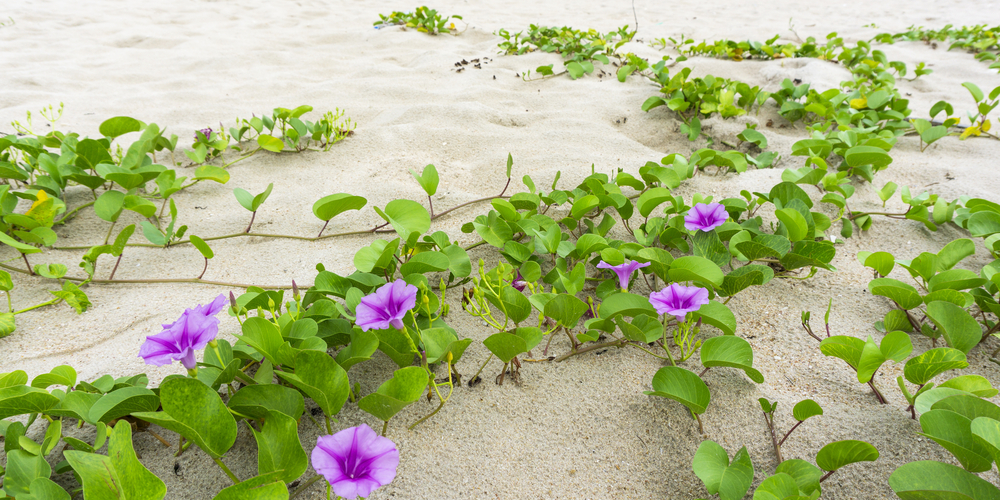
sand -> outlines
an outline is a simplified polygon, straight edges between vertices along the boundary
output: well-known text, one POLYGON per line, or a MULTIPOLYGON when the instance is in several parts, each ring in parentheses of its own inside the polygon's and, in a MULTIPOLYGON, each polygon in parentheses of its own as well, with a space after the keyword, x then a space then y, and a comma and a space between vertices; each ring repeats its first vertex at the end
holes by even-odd
MULTIPOLYGON (((561 66, 559 55, 498 56, 495 29, 522 30, 530 23, 610 30, 638 19, 640 40, 686 34, 697 39, 787 37, 790 16, 799 35, 821 38, 833 30, 851 41, 915 25, 973 24, 1000 10, 998 1, 805 3, 672 2, 629 2, 577 1, 438 2, 438 11, 463 15, 470 26, 459 36, 431 36, 398 28, 372 29, 378 13, 415 8, 406 2, 270 2, 190 1, 129 3, 91 0, 72 2, 8 2, 0 10, 16 24, 0 28, 0 132, 11 133, 8 122, 36 112, 35 130, 46 130, 36 111, 50 104, 66 103, 58 129, 96 137, 101 121, 121 114, 165 126, 185 144, 196 129, 306 103, 320 112, 338 107, 359 124, 355 134, 326 153, 259 154, 230 168, 229 184, 203 183, 173 196, 189 233, 204 236, 240 232, 249 220, 231 193, 236 186, 257 193, 273 182, 274 192, 256 215, 255 231, 312 236, 322 225, 311 213, 312 202, 328 193, 349 192, 370 200, 365 210, 333 219, 327 232, 367 229, 382 221, 371 208, 401 197, 424 201, 419 185, 406 172, 433 162, 442 175, 434 205, 440 209, 501 191, 507 152, 514 156, 514 189, 525 173, 543 187, 561 170, 561 186, 569 188, 595 169, 635 172, 647 161, 704 147, 704 141, 689 142, 678 131, 678 120, 662 108, 644 114, 639 105, 658 89, 641 78, 523 81, 515 75, 543 64, 561 66), (493 59, 481 68, 455 73, 454 62, 485 56, 493 59)), ((824 498, 891 498, 887 478, 896 467, 919 458, 956 463, 941 447, 920 436, 893 381, 902 365, 883 367, 878 382, 892 404, 883 407, 839 360, 824 357, 798 324, 801 309, 820 314, 832 297, 834 333, 880 338, 871 325, 890 309, 886 300, 866 292, 870 274, 855 259, 857 252, 883 250, 908 259, 967 234, 951 224, 931 233, 917 222, 878 219, 871 230, 837 247, 836 273, 822 271, 806 282, 780 279, 741 293, 729 304, 738 319, 737 334, 749 340, 766 383, 756 385, 740 372, 717 368, 705 376, 713 394, 703 436, 680 404, 643 395, 661 362, 636 350, 611 350, 579 356, 562 363, 526 363, 520 385, 491 383, 501 366, 493 362, 479 387, 458 389, 445 409, 410 433, 405 427, 433 408, 423 401, 401 412, 388 431, 403 455, 397 478, 371 498, 687 498, 708 496, 689 464, 702 439, 717 440, 731 455, 745 444, 755 465, 757 485, 777 464, 756 398, 779 401, 778 429, 791 426, 790 406, 806 397, 819 401, 826 413, 803 425, 783 447, 784 457, 811 460, 822 445, 840 439, 865 439, 882 452, 876 463, 845 467, 824 483, 824 498)), ((89 285, 92 308, 79 316, 63 304, 19 315, 16 333, 0 341, 0 370, 25 369, 32 377, 62 363, 76 367, 82 380, 146 372, 154 385, 181 367, 147 367, 136 354, 143 340, 189 307, 232 289, 215 285, 89 285)), ((342 275, 352 271, 352 256, 370 237, 349 237, 315 242, 255 238, 218 241, 205 279, 271 286, 312 283, 317 262, 342 275)), ((953 198, 964 195, 998 201, 1000 141, 943 139, 921 154, 916 139, 908 136, 892 151, 893 164, 876 178, 877 187, 889 181, 953 198)), ((1000 76, 965 53, 934 50, 919 42, 876 47, 911 65, 924 60, 935 73, 899 86, 920 116, 938 99, 950 100, 960 114, 973 103, 959 83, 972 80, 985 90, 1000 84, 1000 76)), ((782 123, 770 104, 755 116, 704 121, 708 133, 731 142, 747 122, 759 122, 773 149, 784 154, 778 168, 717 177, 702 175, 684 183, 676 192, 734 196, 742 189, 765 191, 780 180, 781 168, 802 166, 788 155, 792 143, 806 136, 801 127, 763 128, 769 118, 782 123)), ((138 433, 134 441, 144 464, 168 484, 168 498, 210 498, 229 482, 201 451, 190 450, 177 459, 148 434, 138 433)), ((809 60, 737 62, 695 58, 686 63, 699 75, 711 73, 775 90, 783 78, 800 78, 820 89, 835 86, 850 73, 831 63, 809 60)), ((115 278, 196 277, 204 264, 194 247, 128 249, 115 278)), ((480 342, 492 332, 459 309, 453 293, 450 324, 473 342, 458 370, 470 374, 489 354, 480 342)), ((108 225, 88 209, 58 231, 60 245, 95 245, 108 225)), ((225 462, 242 479, 256 474, 256 448, 245 425, 225 462)), ((16 274, 13 300, 18 308, 46 300, 56 282, 16 274)), ((390 376, 394 364, 381 354, 349 372, 367 394, 390 376)), ((469 245, 478 239, 460 232, 460 226, 488 208, 479 204, 434 221, 434 227, 469 245)), ((81 251, 48 251, 32 256, 33 263, 62 262, 77 274, 81 251)), ((969 370, 1000 383, 1000 374, 980 347, 971 353, 969 370)), ((851 208, 872 210, 881 204, 868 185, 859 183, 851 208)), ((338 427, 379 422, 348 403, 338 427)), ((302 444, 311 450, 319 431, 307 421, 300 428, 302 444)), ((990 260, 982 247, 960 266, 977 269, 990 260)), ((659 51, 634 42, 627 49, 658 60, 659 51)), ((66 196, 70 207, 85 202, 90 193, 77 189, 66 196)), ((235 319, 223 317, 222 336, 239 331, 235 319)), ((930 348, 929 339, 914 336, 915 353, 930 348)), ((497 255, 480 247, 471 256, 495 261, 497 255)), ((113 263, 104 256, 97 273, 105 278, 113 263)), ((569 342, 558 337, 552 351, 566 352, 569 342)), ((321 487, 315 486, 300 498, 321 498, 321 487)), ((139 222, 139 216, 126 212, 119 225, 139 222)))

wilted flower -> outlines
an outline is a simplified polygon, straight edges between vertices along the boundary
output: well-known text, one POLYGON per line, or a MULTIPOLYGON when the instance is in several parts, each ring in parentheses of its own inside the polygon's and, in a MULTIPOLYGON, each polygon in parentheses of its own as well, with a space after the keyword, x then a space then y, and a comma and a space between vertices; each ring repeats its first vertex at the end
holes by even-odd
POLYGON ((652 292, 649 297, 649 301, 660 315, 666 313, 675 316, 678 322, 683 322, 688 312, 696 311, 703 305, 709 303, 708 290, 700 287, 693 286, 689 287, 674 283, 658 292, 652 292))
POLYGON ((519 270, 518 269, 515 276, 512 280, 511 284, 514 288, 520 292, 523 292, 527 285, 527 283, 524 279, 519 270))
POLYGON ((211 341, 215 339, 218 332, 219 320, 214 317, 225 305, 227 300, 225 296, 221 294, 210 303, 206 305, 199 305, 191 309, 186 309, 178 320, 173 323, 162 325, 164 329, 161 333, 147 337, 139 352, 139 356, 143 358, 147 364, 158 366, 167 365, 178 359, 189 370, 196 368, 195 351, 202 349, 211 341))
POLYGON ((212 128, 207 128, 196 131, 195 136, 195 141, 200 141, 199 134, 204 135, 204 141, 207 142, 209 141, 213 132, 212 128))
POLYGON ((692 231, 697 230, 708 232, 721 225, 727 220, 728 215, 723 205, 716 203, 705 204, 703 203, 698 203, 684 216, 685 228, 692 231))
POLYGON ((312 467, 320 474, 325 477, 332 487, 335 494, 347 500, 355 500, 358 496, 367 497, 376 489, 389 483, 394 479, 400 459, 399 453, 394 443, 389 439, 378 435, 365 423, 360 426, 345 429, 333 435, 320 436, 311 455, 312 467))
POLYGON ((640 263, 634 260, 630 260, 617 266, 613 266, 603 261, 602 261, 595 267, 602 269, 610 269, 616 273, 619 279, 620 288, 624 291, 628 289, 630 279, 633 273, 638 269, 650 266, 652 263, 640 263))
POLYGON ((408 311, 414 308, 416 304, 417 287, 407 284, 402 278, 393 282, 383 285, 373 293, 363 297, 356 309, 356 323, 364 332, 373 329, 387 329, 391 326, 399 330, 404 330, 402 319, 408 311))

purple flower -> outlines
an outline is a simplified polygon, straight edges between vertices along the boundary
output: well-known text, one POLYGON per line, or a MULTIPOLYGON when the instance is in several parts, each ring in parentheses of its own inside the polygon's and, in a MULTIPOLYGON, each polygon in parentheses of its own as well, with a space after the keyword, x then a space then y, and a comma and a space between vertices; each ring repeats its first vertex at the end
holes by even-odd
POLYGON ((703 305, 709 303, 708 290, 700 287, 693 286, 689 287, 674 283, 658 292, 652 292, 649 297, 649 301, 659 314, 667 313, 675 316, 678 322, 683 322, 688 312, 696 311, 703 305))
POLYGON ((204 135, 204 141, 207 142, 209 141, 213 132, 212 128, 207 128, 196 131, 195 136, 195 141, 200 141, 199 134, 204 135))
POLYGON ((213 317, 224 308, 227 300, 225 296, 221 294, 210 303, 206 305, 199 305, 192 309, 186 309, 178 320, 173 323, 162 325, 164 329, 161 333, 151 336, 147 336, 146 340, 139 350, 139 356, 143 358, 147 364, 158 366, 167 365, 178 359, 188 369, 194 369, 196 365, 194 352, 204 348, 210 341, 214 340, 218 332, 219 319, 213 317))
POLYGON ((512 280, 511 284, 518 292, 523 292, 527 285, 527 283, 524 279, 519 270, 518 270, 515 277, 512 280))
POLYGON ((703 203, 698 203, 684 216, 685 228, 691 231, 698 230, 708 232, 721 225, 728 219, 728 215, 723 205, 716 203, 705 204, 703 203))
POLYGON ((417 287, 407 284, 404 280, 400 279, 379 287, 373 294, 363 297, 356 309, 356 323, 364 332, 373 329, 387 329, 391 326, 399 330, 404 330, 402 319, 416 304, 417 287))
POLYGON ((602 269, 611 269, 616 273, 619 279, 620 288, 624 291, 628 289, 630 279, 633 273, 638 269, 650 266, 652 263, 640 263, 634 260, 630 260, 620 265, 614 266, 602 261, 595 267, 602 269))
POLYGON ((347 500, 355 500, 358 496, 367 497, 376 489, 389 483, 394 479, 400 459, 399 451, 390 439, 377 435, 366 423, 360 426, 345 429, 333 435, 320 436, 311 455, 312 467, 320 474, 325 477, 332 487, 335 494, 347 500))

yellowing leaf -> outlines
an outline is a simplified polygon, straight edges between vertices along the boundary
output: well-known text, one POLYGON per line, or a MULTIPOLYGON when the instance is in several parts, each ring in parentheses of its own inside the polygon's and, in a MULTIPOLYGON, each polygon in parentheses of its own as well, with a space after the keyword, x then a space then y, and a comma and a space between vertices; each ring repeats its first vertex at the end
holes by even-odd
POLYGON ((25 215, 35 220, 41 224, 47 227, 52 225, 55 215, 54 200, 48 196, 45 191, 39 190, 37 194, 37 198, 25 215))
POLYGON ((850 100, 850 106, 854 109, 864 109, 867 105, 867 98, 863 97, 862 98, 854 99, 850 100))
POLYGON ((990 120, 985 120, 985 121, 981 126, 982 133, 983 132, 988 132, 991 128, 991 124, 990 120))

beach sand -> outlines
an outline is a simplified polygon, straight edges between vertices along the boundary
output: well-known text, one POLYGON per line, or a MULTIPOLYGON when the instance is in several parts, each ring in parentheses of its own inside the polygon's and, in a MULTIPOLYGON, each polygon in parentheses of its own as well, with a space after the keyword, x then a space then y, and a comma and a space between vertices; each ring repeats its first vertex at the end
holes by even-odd
MULTIPOLYGON (((36 132, 47 131, 36 110, 51 104, 66 103, 56 129, 97 137, 100 122, 120 114, 161 125, 187 148, 194 130, 301 104, 316 108, 306 119, 338 107, 359 124, 355 133, 328 152, 256 155, 233 166, 227 185, 205 182, 173 195, 188 233, 203 236, 241 232, 250 218, 231 193, 237 186, 257 194, 273 181, 274 191, 256 215, 255 232, 314 236, 323 224, 310 211, 315 199, 343 191, 368 198, 367 208, 332 219, 326 232, 364 230, 383 222, 372 209, 397 198, 427 200, 407 170, 435 164, 442 178, 433 206, 438 210, 501 192, 508 151, 514 159, 514 189, 525 174, 547 190, 558 170, 566 190, 595 170, 637 172, 644 162, 705 147, 705 141, 688 142, 665 107, 644 113, 639 106, 659 89, 643 78, 557 78, 526 82, 516 75, 542 64, 562 64, 558 54, 498 55, 496 30, 521 31, 532 23, 610 31, 638 19, 640 40, 674 36, 764 40, 778 33, 790 41, 789 16, 798 35, 822 38, 832 30, 852 41, 917 25, 936 27, 990 22, 983 13, 1000 12, 998 1, 768 2, 634 2, 576 1, 439 2, 431 7, 464 17, 469 27, 459 36, 431 36, 397 27, 372 29, 378 14, 417 7, 406 2, 240 2, 222 1, 120 2, 90 0, 6 2, 0 13, 16 22, 0 28, 0 133, 14 132, 8 124, 32 110, 36 132), (454 72, 456 61, 491 57, 481 68, 454 72)), ((371 498, 635 499, 708 497, 690 464, 700 441, 712 438, 731 454, 746 445, 759 483, 777 464, 757 398, 777 400, 779 432, 794 424, 790 408, 804 397, 817 400, 826 413, 802 425, 783 447, 783 456, 811 461, 825 443, 845 439, 866 440, 882 452, 878 462, 848 466, 823 483, 824 499, 892 498, 886 478, 904 462, 927 459, 958 463, 938 445, 921 437, 894 382, 903 365, 885 365, 877 382, 892 404, 882 406, 841 361, 824 357, 799 325, 800 310, 813 310, 815 327, 831 297, 833 333, 881 338, 871 325, 891 309, 887 300, 866 291, 872 274, 857 262, 856 252, 885 250, 904 260, 967 235, 951 224, 931 233, 919 222, 877 219, 871 230, 837 246, 836 273, 822 271, 807 281, 780 279, 742 292, 729 304, 766 380, 759 386, 735 369, 714 369, 705 376, 712 393, 703 436, 684 408, 675 402, 643 395, 661 362, 636 349, 595 352, 557 363, 525 363, 519 384, 494 385, 500 362, 487 365, 482 385, 458 388, 446 408, 411 432, 405 428, 435 407, 421 400, 398 415, 388 429, 402 456, 397 478, 371 498)), ((147 372, 153 386, 181 366, 149 367, 136 354, 143 341, 189 308, 235 288, 187 284, 89 285, 92 308, 78 316, 65 304, 17 315, 17 332, 0 340, 0 372, 23 368, 32 377, 63 363, 76 367, 82 380, 147 372)), ((313 242, 245 238, 216 241, 205 279, 272 286, 311 285, 317 262, 342 275, 353 271, 352 255, 373 238, 354 236, 313 242)), ((879 187, 889 181, 952 199, 964 195, 1000 202, 1000 140, 943 138, 921 154, 915 137, 904 137, 892 151, 894 161, 874 182, 879 187)), ((911 67, 924 60, 934 74, 899 84, 919 117, 941 98, 951 101, 960 116, 974 104, 961 83, 969 80, 988 90, 1000 84, 1000 76, 966 53, 914 43, 875 47, 911 67)), ((782 158, 776 168, 722 176, 700 175, 683 183, 676 193, 736 197, 741 189, 765 192, 780 180, 781 168, 802 167, 802 159, 789 157, 791 143, 807 136, 801 125, 778 128, 783 122, 770 102, 757 113, 731 120, 705 119, 706 132, 731 143, 747 123, 756 123, 782 158)), ((145 465, 167 483, 169 498, 209 499, 229 482, 205 454, 194 448, 177 458, 147 433, 136 433, 135 446, 145 465)), ((681 66, 775 90, 784 78, 798 78, 822 90, 850 77, 844 67, 814 59, 731 62, 694 57, 681 66)), ((127 248, 115 278, 197 277, 205 263, 195 249, 187 245, 169 249, 127 248)), ((455 290, 448 323, 473 342, 457 369, 469 376, 489 354, 480 342, 493 332, 460 309, 455 290)), ((109 225, 88 209, 58 231, 60 246, 100 243, 109 225)), ((243 424, 236 445, 223 459, 240 479, 256 474, 256 446, 243 424)), ((56 282, 15 273, 14 307, 25 307, 49 299, 56 282)), ((349 371, 366 394, 390 377, 394 364, 381 354, 349 371)), ((459 228, 489 207, 482 203, 453 212, 432 225, 465 245, 479 241, 459 228)), ((48 251, 30 256, 33 263, 64 263, 76 276, 82 251, 48 251)), ((969 370, 999 383, 1000 373, 982 347, 971 351, 969 370)), ((856 181, 855 211, 882 206, 870 185, 856 181)), ((380 422, 348 403, 336 428, 380 422)), ((305 419, 299 433, 307 452, 314 446, 318 430, 305 419)), ((992 259, 980 248, 960 266, 977 270, 992 259)), ((622 48, 657 61, 662 53, 638 42, 622 48)), ((88 200, 88 189, 70 189, 66 201, 71 208, 88 200)), ((470 256, 495 264, 499 255, 480 246, 470 256)), ((239 330, 236 319, 221 315, 224 338, 239 330)), ((930 348, 930 339, 914 335, 915 354, 930 348)), ((106 278, 114 262, 104 255, 97 276, 106 278)), ((569 342, 557 336, 551 352, 565 353, 569 342)), ((322 498, 322 487, 315 485, 299 498, 322 498)), ((141 221, 137 214, 126 212, 117 227, 141 221)), ((891 276, 910 280, 899 267, 891 276)), ((902 207, 897 195, 887 209, 902 207)))

